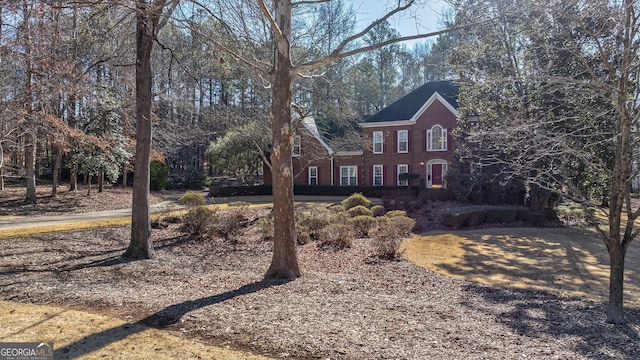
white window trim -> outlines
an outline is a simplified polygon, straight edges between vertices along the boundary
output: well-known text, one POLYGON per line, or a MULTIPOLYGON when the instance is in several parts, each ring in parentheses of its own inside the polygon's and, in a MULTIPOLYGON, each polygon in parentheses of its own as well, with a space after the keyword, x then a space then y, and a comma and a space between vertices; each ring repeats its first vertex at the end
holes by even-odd
POLYGON ((292 149, 292 156, 295 157, 300 157, 301 155, 301 136, 297 135, 296 135, 293 140, 292 149))
POLYGON ((398 130, 397 133, 397 152, 400 153, 408 153, 409 151, 409 141, 408 130, 398 130), (401 150, 400 147, 401 143, 400 138, 401 140, 401 133, 406 134, 406 140, 405 145, 406 143, 406 148, 405 150, 401 150))
POLYGON ((340 169, 340 186, 357 186, 358 184, 358 167, 354 165, 352 166, 340 166, 339 171, 340 169), (347 184, 343 184, 343 170, 347 169, 348 175, 345 177, 348 179, 347 184), (356 183, 352 184, 351 183, 351 178, 353 177, 355 182, 356 183), (354 170, 354 175, 355 176, 351 176, 351 170, 354 170))
POLYGON ((434 159, 436 160, 431 160, 427 162, 427 175, 426 173, 427 179, 426 184, 427 188, 433 188, 432 176, 432 166, 435 164, 439 164, 443 165, 442 169, 443 175, 442 173, 443 179, 443 188, 445 188, 444 179, 447 173, 448 169, 448 163, 446 160, 438 159, 434 159))
POLYGON ((408 179, 406 180, 401 180, 399 179, 399 175, 402 173, 408 173, 409 169, 408 164, 397 164, 397 178, 396 180, 397 186, 408 186, 408 179), (405 171, 401 171, 401 168, 405 168, 407 170, 405 171))
POLYGON ((433 152, 446 151, 448 150, 448 140, 447 129, 436 123, 431 129, 427 129, 427 151, 433 152), (433 135, 433 131, 435 127, 440 127, 441 131, 440 143, 443 144, 441 149, 437 149, 433 147, 433 138, 432 140, 433 135))
POLYGON ((384 152, 384 133, 381 131, 374 131, 372 135, 373 144, 372 149, 373 154, 383 154, 384 152), (376 135, 380 136, 379 137, 379 141, 376 141, 376 135), (379 144, 379 150, 376 150, 376 145, 379 144))
POLYGON ((373 176, 372 182, 373 180, 372 186, 384 186, 384 166, 382 165, 373 165, 373 173, 372 178, 373 176), (379 179, 380 177, 380 183, 378 184, 376 184, 376 169, 379 169, 380 174, 379 179))
POLYGON ((318 167, 316 166, 311 166, 309 167, 308 168, 308 185, 318 185, 319 184, 318 167), (312 176, 312 170, 315 170, 315 176, 312 176), (311 181, 313 177, 315 180, 315 184, 311 184, 313 183, 311 181))

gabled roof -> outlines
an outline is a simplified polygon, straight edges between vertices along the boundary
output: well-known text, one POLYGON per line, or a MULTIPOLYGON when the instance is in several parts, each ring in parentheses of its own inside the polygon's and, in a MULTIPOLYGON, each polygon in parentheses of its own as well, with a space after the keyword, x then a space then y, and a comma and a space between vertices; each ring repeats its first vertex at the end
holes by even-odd
POLYGON ((450 81, 439 81, 426 83, 375 114, 365 119, 363 124, 396 121, 415 121, 415 117, 419 112, 424 111, 424 106, 429 102, 436 98, 442 101, 455 112, 458 106, 457 100, 458 94, 458 86, 450 81))
POLYGON ((321 143, 330 155, 334 154, 334 150, 329 146, 319 132, 314 118, 308 116, 301 119, 302 123, 306 130, 320 143, 321 143))

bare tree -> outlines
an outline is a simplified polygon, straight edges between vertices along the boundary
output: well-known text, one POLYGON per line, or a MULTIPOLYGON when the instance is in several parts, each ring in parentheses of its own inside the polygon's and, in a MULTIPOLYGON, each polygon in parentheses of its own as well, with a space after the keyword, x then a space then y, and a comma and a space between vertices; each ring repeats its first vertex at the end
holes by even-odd
POLYGON ((294 279, 302 275, 298 262, 294 224, 293 189, 293 172, 291 152, 293 140, 291 105, 293 83, 298 76, 313 76, 314 71, 337 60, 382 47, 399 41, 430 37, 455 30, 455 28, 407 37, 399 37, 365 45, 358 45, 358 41, 392 16, 410 8, 416 1, 399 1, 391 10, 362 30, 344 39, 327 55, 295 65, 291 52, 293 8, 313 5, 324 1, 306 1, 274 0, 271 9, 264 0, 257 0, 263 15, 268 21, 274 39, 275 47, 274 61, 270 73, 272 101, 269 117, 272 125, 273 148, 271 156, 271 167, 273 179, 274 213, 274 249, 271 263, 265 275, 268 278, 277 278, 294 279))
POLYGON ((544 1, 488 2, 471 0, 458 3, 458 19, 463 22, 494 16, 501 19, 466 34, 452 57, 463 79, 460 114, 473 115, 474 121, 467 126, 468 135, 461 147, 465 157, 485 170, 490 169, 503 179, 521 181, 532 189, 558 193, 583 205, 587 215, 592 214, 588 209, 607 203, 607 223, 602 224, 592 216, 592 220, 608 251, 610 262, 610 283, 607 322, 619 324, 624 322, 623 309, 623 285, 625 254, 630 244, 640 232, 634 222, 640 215, 640 207, 634 207, 630 195, 632 179, 638 175, 632 164, 640 157, 640 139, 634 129, 640 121, 640 1, 626 0, 620 2, 572 1, 549 3, 544 1))
POLYGON ((152 79, 151 52, 158 33, 166 23, 177 5, 178 1, 169 2, 168 0, 153 0, 149 2, 145 0, 137 0, 136 19, 136 121, 137 119, 132 212, 131 239, 128 249, 122 256, 141 259, 154 257, 151 235, 149 198, 150 184, 150 165, 152 130, 151 118, 152 96, 152 79))

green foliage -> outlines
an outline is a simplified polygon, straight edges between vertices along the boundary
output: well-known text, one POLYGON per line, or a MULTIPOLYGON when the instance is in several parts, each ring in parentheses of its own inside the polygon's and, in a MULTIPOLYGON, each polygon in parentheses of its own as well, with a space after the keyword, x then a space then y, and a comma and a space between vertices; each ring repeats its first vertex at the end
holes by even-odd
POLYGON ((169 165, 163 162, 157 160, 153 160, 150 164, 150 189, 153 191, 166 190, 168 186, 169 165))
POLYGON ((187 174, 183 184, 185 189, 197 189, 199 190, 204 188, 211 184, 210 180, 205 173, 204 169, 198 168, 192 168, 187 174))
POLYGON ((368 236, 371 230, 378 225, 377 221, 374 217, 365 215, 360 215, 352 217, 348 220, 348 224, 352 226, 356 233, 363 236, 368 236))
POLYGON ((195 207, 205 205, 206 201, 204 195, 200 192, 192 191, 188 191, 178 200, 178 204, 183 206, 190 207, 195 207))
POLYGON ((374 212, 370 209, 366 207, 361 205, 357 205, 357 206, 349 208, 347 212, 351 217, 362 216, 367 216, 372 217, 374 212))
POLYGON ((262 155, 268 151, 271 135, 267 126, 257 122, 251 122, 228 132, 226 135, 217 139, 211 143, 207 153, 211 163, 215 168, 220 170, 241 180, 245 183, 251 183, 256 173, 261 169, 263 164, 262 155))
POLYGON ((347 211, 350 209, 359 205, 367 208, 371 207, 371 201, 365 197, 362 193, 355 193, 343 200, 342 200, 341 204, 347 211))
POLYGON ((183 230, 197 237, 208 237, 214 234, 218 218, 216 210, 205 206, 199 206, 189 210, 184 216, 183 223, 183 230))

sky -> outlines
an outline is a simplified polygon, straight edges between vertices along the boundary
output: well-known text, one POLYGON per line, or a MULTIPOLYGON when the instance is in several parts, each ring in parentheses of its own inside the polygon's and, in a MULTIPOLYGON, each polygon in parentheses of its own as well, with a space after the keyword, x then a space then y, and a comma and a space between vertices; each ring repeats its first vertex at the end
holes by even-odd
MULTIPOLYGON (((426 33, 442 29, 440 22, 440 14, 448 5, 444 0, 425 0, 423 5, 414 5, 409 9, 404 11, 402 15, 393 17, 389 23, 404 36, 413 35, 420 33, 426 33)), ((364 27, 374 20, 386 13, 385 9, 389 6, 393 6, 394 0, 346 0, 352 4, 354 9, 358 15, 358 21, 360 25, 364 27)), ((406 45, 410 46, 417 41, 406 42, 406 45)))

